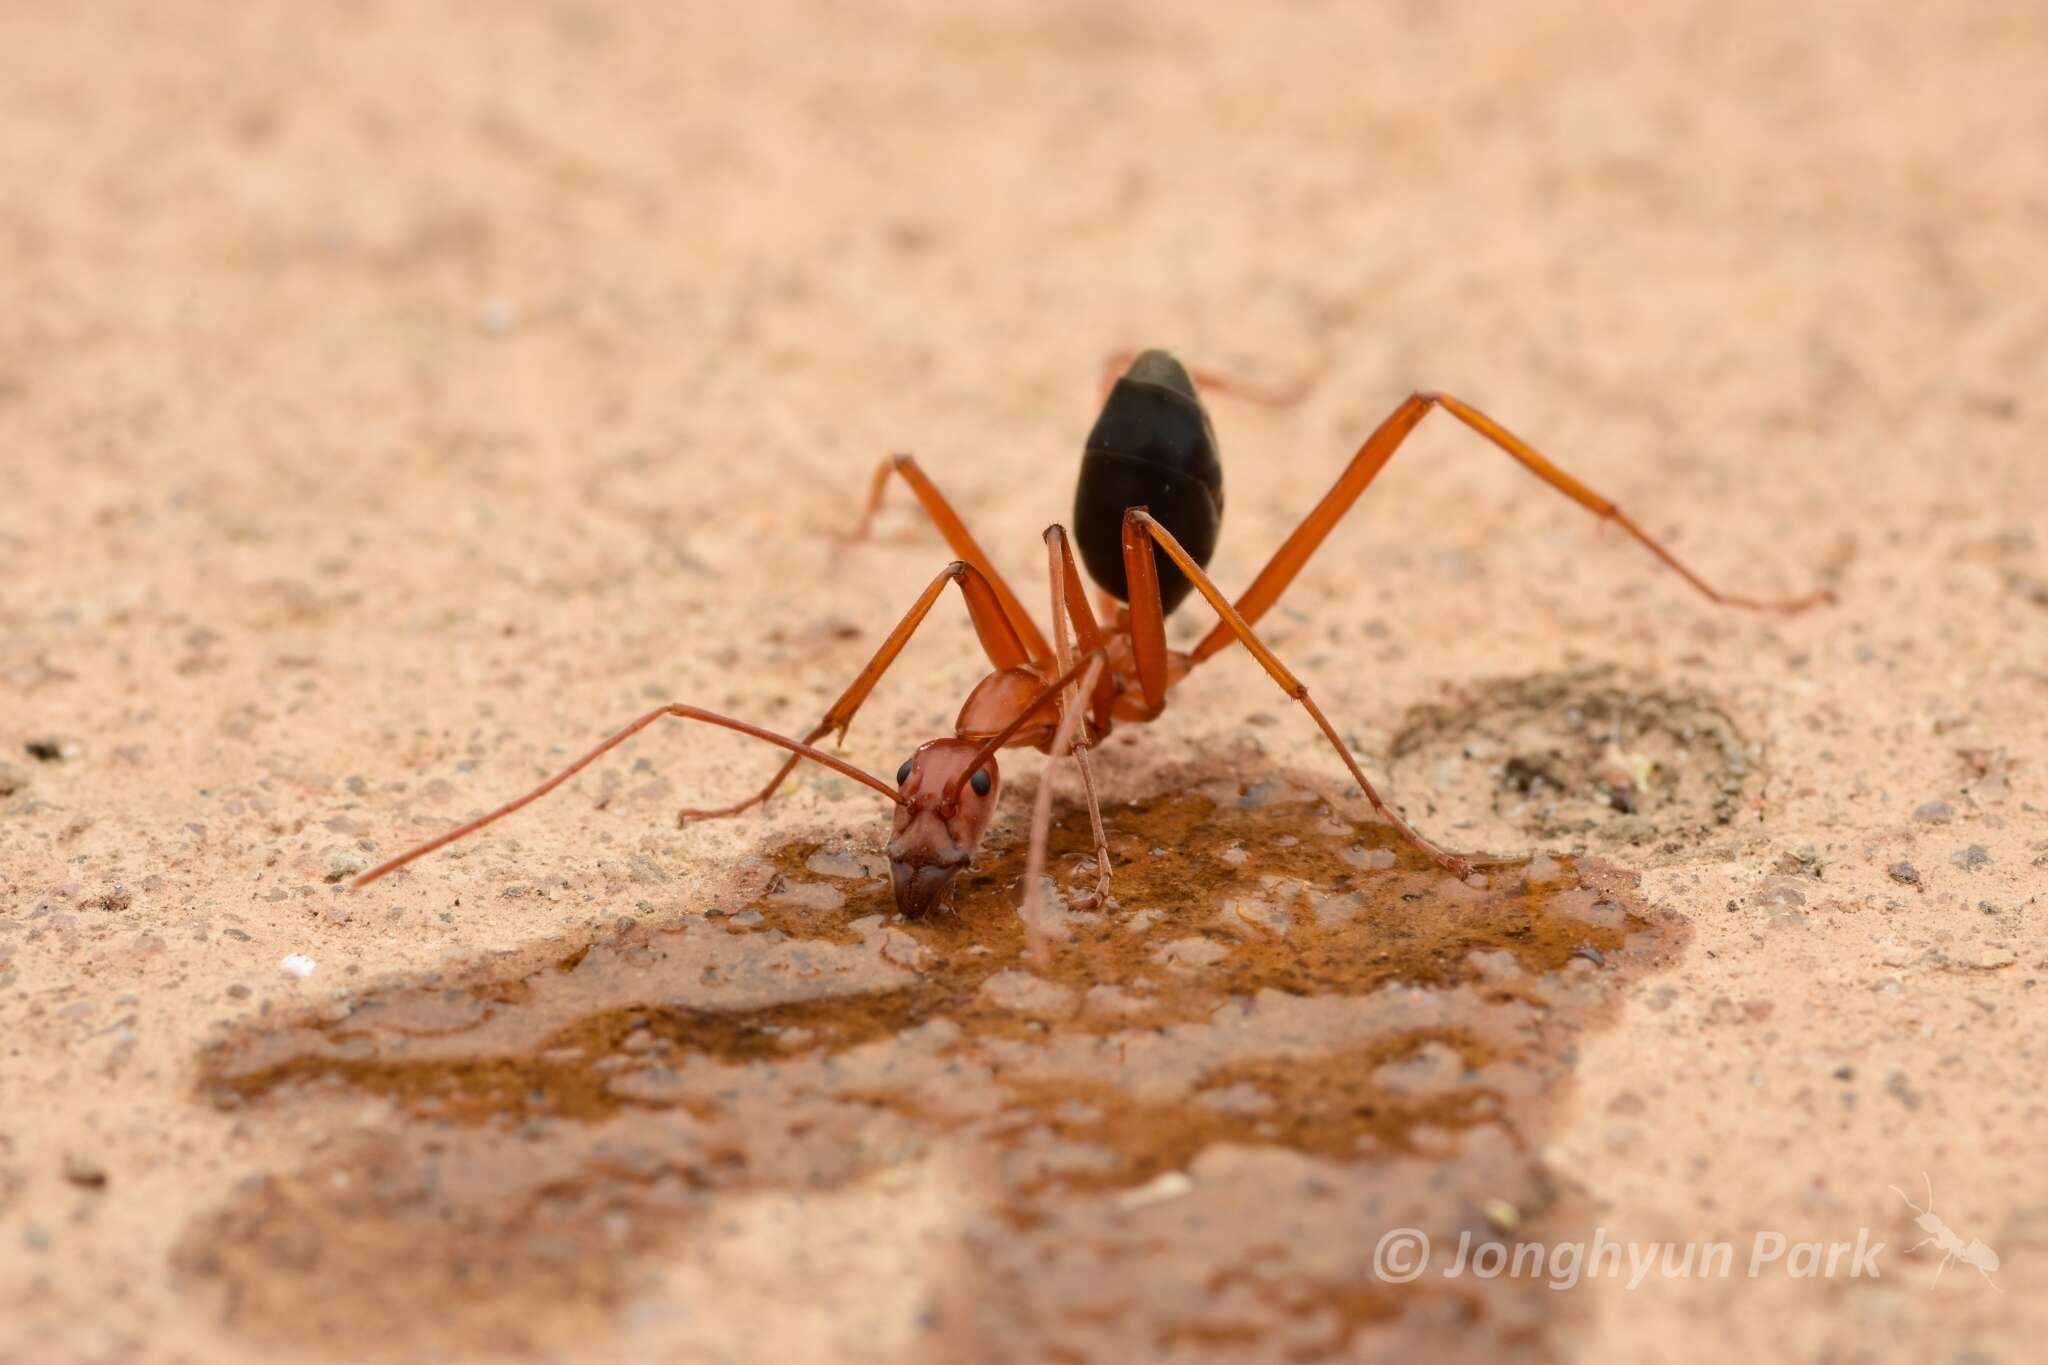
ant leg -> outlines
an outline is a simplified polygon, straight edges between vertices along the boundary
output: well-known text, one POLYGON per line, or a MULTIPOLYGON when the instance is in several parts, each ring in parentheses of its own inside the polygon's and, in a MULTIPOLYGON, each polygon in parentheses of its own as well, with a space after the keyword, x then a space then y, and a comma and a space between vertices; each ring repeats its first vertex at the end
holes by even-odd
MULTIPOLYGON (((1833 599, 1826 589, 1793 599, 1767 600, 1722 593, 1696 574, 1613 503, 1575 479, 1521 439, 1478 410, 1449 394, 1418 391, 1402 402, 1364 442, 1332 488, 1287 539, 1238 600, 1237 611, 1247 624, 1255 622, 1275 603, 1321 543, 1386 464, 1400 444, 1432 409, 1439 407, 1487 439, 1534 474, 1602 520, 1614 522, 1714 604, 1790 614, 1833 599)), ((1228 645, 1233 637, 1228 623, 1220 623, 1196 646, 1191 658, 1199 663, 1228 645)))
POLYGON ((403 866, 511 814, 548 793, 613 748, 660 719, 671 716, 721 726, 791 751, 792 763, 805 757, 872 787, 894 803, 903 802, 896 790, 872 775, 838 757, 812 747, 807 741, 796 741, 742 721, 688 705, 670 704, 644 714, 533 790, 480 817, 385 862, 361 875, 352 884, 351 889, 360 889, 403 866))
MULTIPOLYGON (((1088 592, 1072 550, 1070 537, 1064 527, 1056 523, 1045 530, 1044 539, 1048 549, 1056 653, 1055 658, 1063 670, 1078 656, 1106 647, 1106 641, 1088 600, 1088 592)), ((1113 699, 1112 680, 1106 669, 1091 698, 1091 720, 1098 733, 1107 732, 1113 699)))
MULTIPOLYGON (((1065 529, 1057 523, 1047 529, 1044 538, 1048 550, 1051 587, 1052 621, 1058 668, 1063 675, 1070 669, 1077 635, 1080 651, 1093 654, 1103 649, 1103 640, 1088 604, 1086 588, 1081 579, 1065 529)), ((1092 908, 1107 903, 1110 887, 1110 857, 1089 755, 1088 729, 1084 723, 1070 748, 1081 774, 1096 846, 1096 887, 1087 897, 1070 902, 1079 908, 1092 908)), ((1062 710, 1091 711, 1098 732, 1106 730, 1107 712, 1112 699, 1106 678, 1103 686, 1086 693, 1074 688, 1062 693, 1062 710)), ((1048 766, 1044 782, 1050 783, 1052 769, 1048 766)))
MULTIPOLYGON (((802 742, 809 745, 835 730, 841 742, 857 710, 911 638, 949 582, 957 583, 984 650, 997 670, 1024 665, 1030 660, 991 584, 973 565, 955 560, 933 579, 854 681, 814 727, 804 735, 802 742)), ((678 825, 739 814, 770 799, 793 770, 800 756, 791 756, 759 792, 733 805, 716 809, 686 809, 677 814, 678 825)))
POLYGON ((1096 849, 1097 876, 1094 890, 1069 902, 1078 909, 1095 909, 1108 906, 1112 879, 1110 854, 1098 795, 1093 778, 1089 746, 1077 742, 1072 751, 1081 775, 1085 799, 1088 807, 1096 849))
MULTIPOLYGON (((1301 399, 1313 385, 1314 374, 1306 375, 1286 385, 1277 387, 1258 384, 1214 370, 1187 366, 1188 374, 1199 388, 1267 407, 1289 406, 1301 399)), ((1125 374, 1141 353, 1138 349, 1126 349, 1107 355, 1099 372, 1097 407, 1105 403, 1117 380, 1125 374)))
POLYGON ((1122 548, 1131 595, 1133 638, 1140 679, 1149 706, 1163 706, 1166 683, 1164 621, 1150 541, 1156 541, 1279 686, 1308 712, 1342 759, 1375 811, 1415 846, 1443 868, 1462 878, 1474 870, 1471 861, 1446 851, 1414 829, 1383 801, 1308 690, 1254 634, 1249 624, 1173 536, 1141 507, 1126 510, 1122 526, 1122 548))
POLYGON ((1032 619, 951 505, 909 453, 885 457, 875 470, 866 507, 850 538, 855 541, 864 539, 884 499, 890 475, 894 472, 907 484, 956 556, 979 571, 988 583, 1018 637, 1023 640, 1031 658, 1044 658, 1051 652, 1032 619))
MULTIPOLYGON (((1027 956, 1042 966, 1049 958, 1049 942, 1055 933, 1064 934, 1056 916, 1047 916, 1042 900, 1041 888, 1050 823, 1052 787, 1050 762, 1035 798, 1027 857, 1024 896, 1018 912, 1026 930, 1027 956)), ((1073 744, 1082 712, 1078 705, 1065 706, 1049 749, 1049 758, 1055 760, 1073 744)), ((1092 654, 1078 683, 1082 692, 1091 692, 1103 669, 1103 655, 1092 654)))

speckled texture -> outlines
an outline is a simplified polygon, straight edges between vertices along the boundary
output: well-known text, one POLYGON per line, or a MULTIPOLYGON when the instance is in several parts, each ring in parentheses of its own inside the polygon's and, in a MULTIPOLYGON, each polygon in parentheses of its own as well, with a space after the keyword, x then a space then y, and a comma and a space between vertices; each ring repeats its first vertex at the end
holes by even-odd
MULTIPOLYGON (((1268 635, 1381 774, 1403 733, 1517 680, 1608 669, 1603 686, 1696 699, 1731 721, 1759 764, 1734 823, 1641 842, 1550 832, 1643 872, 1642 896, 1692 921, 1686 953, 1584 1042, 1543 1158, 1618 1239, 1884 1238, 1883 1279, 1595 1282, 1570 1292, 1535 1349, 1586 1359, 2021 1360, 2048 1330, 2041 892, 2048 870, 2048 525, 2043 525, 2048 20, 2037 5, 1397 5, 1197 6, 793 6, 770 2, 653 16, 575 5, 8 6, 0 11, 0 1347, 0 1361, 277 1359, 278 1346, 230 1335, 172 1271, 176 1239, 256 1170, 348 1140, 333 1123, 224 1116, 194 1098, 199 1049, 222 1026, 332 1002, 332 992, 698 909, 772 840, 882 824, 868 795, 818 775, 748 820, 674 830, 675 806, 741 791, 770 761, 729 736, 658 733, 514 823, 358 897, 333 879, 523 785, 628 715, 674 697, 792 730, 809 725, 946 555, 921 521, 892 509, 870 547, 837 544, 878 454, 914 448, 1033 604, 1045 522, 1063 517, 1100 357, 1142 343, 1271 382, 1317 376, 1294 408, 1214 402, 1230 500, 1216 575, 1244 584, 1369 428, 1413 386, 1479 402, 1734 590, 1835 589, 1840 604, 1790 621, 1723 613, 1442 417, 1426 424, 1268 622, 1268 635), (1948 1224, 1999 1252, 1998 1293, 1967 1267, 1902 1257, 1922 1171, 1948 1224)), ((959 1173, 912 1162, 826 1198, 752 1202, 587 1334, 592 1360, 685 1335, 708 1357, 857 1355, 880 1347, 844 1326, 908 1296, 959 1173)), ((1255 668, 1235 654, 1186 683, 1164 720, 1103 756, 1112 794, 1144 794, 1172 764, 1297 773, 1335 766, 1255 668)), ((948 607, 854 726, 851 752, 879 772, 946 725, 983 665, 948 607)), ((1476 779, 1439 746, 1391 791, 1422 826, 1454 843, 1476 779)))

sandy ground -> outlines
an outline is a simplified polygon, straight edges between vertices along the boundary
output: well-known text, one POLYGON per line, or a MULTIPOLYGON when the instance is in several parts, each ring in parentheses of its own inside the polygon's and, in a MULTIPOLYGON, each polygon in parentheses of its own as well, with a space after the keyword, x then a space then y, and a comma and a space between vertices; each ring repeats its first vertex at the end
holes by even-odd
MULTIPOLYGON (((568 1358, 902 1358, 934 1253, 975 1151, 959 1144, 867 1168, 832 1189, 716 1199, 677 1240, 632 1250, 633 1280, 532 1339, 304 1334, 245 1312, 271 1248, 248 1249, 240 1299, 202 1274, 241 1192, 396 1122, 376 1097, 211 1104, 198 1084, 208 1041, 349 1008, 371 986, 591 941, 624 914, 665 929, 692 922, 792 836, 879 847, 881 812, 857 787, 813 777, 747 820, 675 830, 673 807, 741 789, 766 761, 736 739, 664 732, 467 849, 353 897, 334 878, 520 788, 613 724, 673 697, 795 731, 810 723, 947 554, 907 510, 858 550, 837 543, 878 454, 914 448, 1033 604, 1042 596, 1038 531, 1064 516, 1101 356, 1146 343, 1261 379, 1317 378, 1294 408, 1214 401, 1230 493, 1218 580, 1242 585, 1386 410, 1417 385, 1460 393, 1527 435, 1732 591, 1835 590, 1839 603, 1789 620, 1722 611, 1449 421, 1427 422, 1266 625, 1410 816, 1453 843, 1590 852, 1641 874, 1640 900, 1688 926, 1565 1051, 1542 1123, 1515 1130, 1576 1229, 1630 1242, 1885 1241, 1880 1276, 1600 1279, 1543 1295, 1504 1344, 1530 1355, 1603 1360, 2022 1360, 2048 1329, 2048 1178, 2041 1165, 2048 706, 2047 375, 2048 17, 2037 5, 1302 5, 802 6, 730 6, 0 6, 0 1361, 229 1361, 549 1352, 568 1358), (1615 747, 1702 786, 1635 815, 1590 805, 1544 823, 1502 762, 1591 708, 1624 716, 1615 747), (1945 1226, 1997 1253, 1995 1276, 1910 1246, 1924 1172, 1945 1226)), ((1112 796, 1146 799, 1175 765, 1338 777, 1308 728, 1240 653, 1186 683, 1164 720, 1104 755, 1112 796)), ((948 604, 854 727, 851 756, 881 773, 949 719, 984 664, 948 604)), ((345 1218, 302 1275, 436 1274, 440 1243, 394 1236, 344 1255, 345 1218)), ((1161 1325, 1135 1341, 1160 1357, 1264 1359, 1279 1338, 1161 1325)), ((1089 1325, 1066 1268, 1033 1287, 1024 1354, 1089 1325)), ((1317 1224, 1304 1185, 1284 1183, 1322 1253, 1356 1275, 1386 1223, 1317 1224)), ((1255 1143, 1195 1159, 1211 1190, 1267 1159, 1255 1143)), ((998 1342, 941 1332, 927 1358, 993 1358, 998 1342)), ((1427 1342, 1461 1330, 1390 1299, 1427 1342)), ((1243 1267, 1204 1261, 1219 1298, 1243 1267)))

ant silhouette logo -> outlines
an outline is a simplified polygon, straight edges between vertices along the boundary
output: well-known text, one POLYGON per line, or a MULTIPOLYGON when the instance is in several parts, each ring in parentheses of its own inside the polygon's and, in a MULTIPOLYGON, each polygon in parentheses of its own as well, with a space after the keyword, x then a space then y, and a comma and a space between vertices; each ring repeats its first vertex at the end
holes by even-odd
POLYGON ((1930 1180, 1924 1171, 1923 1180, 1927 1185, 1927 1206, 1916 1205, 1897 1185, 1888 1187, 1916 1212, 1915 1225, 1928 1236, 1908 1250, 1908 1255, 1931 1243, 1944 1253, 1933 1280, 1937 1283, 1949 1261, 1959 1259, 1976 1269, 1995 1290, 2000 1289, 1989 1273, 1999 1269, 2001 1263, 1998 1254, 1978 1239, 1966 1242, 1933 1211, 1934 1200, 1930 1180))

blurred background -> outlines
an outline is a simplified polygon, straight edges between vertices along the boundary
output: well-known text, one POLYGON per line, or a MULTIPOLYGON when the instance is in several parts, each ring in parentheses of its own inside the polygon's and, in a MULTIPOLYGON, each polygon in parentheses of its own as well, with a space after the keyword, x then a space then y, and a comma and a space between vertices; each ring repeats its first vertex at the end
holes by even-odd
MULTIPOLYGON (((0 1162, 4 1359, 222 1358, 163 1268, 182 1215, 242 1172, 218 1116, 187 1111, 189 1057, 247 964, 206 926, 231 913, 255 961, 301 950, 375 974, 502 951, 561 929, 556 893, 457 915, 427 890, 355 920, 251 888, 276 865, 318 884, 337 848, 383 852, 522 783, 607 726, 669 698, 730 710, 784 731, 808 726, 947 554, 903 509, 859 552, 840 544, 878 456, 914 450, 1034 605, 1043 526, 1065 516, 1103 357, 1148 344, 1259 382, 1314 381, 1291 409, 1215 400, 1230 505, 1215 575, 1240 586, 1407 391, 1440 387, 1484 406, 1734 591, 1837 590, 1844 607, 1791 625, 1714 615, 1668 573, 1453 424, 1426 424, 1271 619, 1271 636, 1381 773, 1403 714, 1484 679, 1595 664, 1712 688, 1778 763, 1760 841, 1649 871, 1645 894, 1701 918, 1704 993, 1810 999, 1787 1032, 1948 1084, 1928 1108, 1831 1106, 1825 1160, 1793 1116, 1809 1070, 1759 1099, 1777 1025, 1706 1035, 1686 1007, 1614 1039, 1557 1142, 1559 1169, 1675 1235, 1710 1235, 1800 1209, 1847 1225, 1901 1215, 1884 1186, 1934 1164, 1948 1216, 2006 1252, 2011 1292, 1962 1302, 1792 1284, 1577 1299, 1536 1336, 1606 1355, 2020 1358, 2047 1214, 1999 1049, 1963 1037, 1983 1016, 1953 993, 1924 1016, 1870 1015, 1871 920, 1829 919, 1805 956, 1766 949, 1732 910, 1795 844, 1845 860, 1826 892, 1872 912, 1906 894, 1884 876, 1965 748, 2044 754, 2043 354, 2048 352, 2048 9, 2037 3, 1350 3, 622 4, 306 0, 302 4, 0 4, 0 737, 34 786, 0 827, 0 882, 20 911, 110 879, 158 878, 125 920, 87 918, 75 959, 0 941, 0 1031, 15 1041, 9 1086, 49 1098, 37 1116, 4 1118, 0 1162), (163 1167, 144 1200, 87 1218, 50 1169, 79 1133, 163 1167), (111 1016, 63 1012, 92 993, 129 999, 136 1090, 117 1105, 74 1067, 111 1016), (18 757, 50 736, 96 760, 66 776, 18 757), (1650 1105, 1635 1147, 1611 1138, 1614 1091, 1650 1105), (399 794, 428 774, 449 784, 439 806, 399 794)), ((472 866, 557 868, 577 914, 598 914, 580 859, 612 838, 675 870, 684 900, 776 830, 835 828, 876 839, 873 810, 815 777, 754 823, 673 829, 675 805, 740 791, 770 765, 739 741, 707 736, 532 814, 472 866)), ((1208 675, 1107 779, 1125 793, 1187 755, 1257 753, 1299 769, 1327 761, 1243 661, 1208 675)), ((849 741, 875 771, 942 729, 985 665, 951 616, 919 638, 849 741)), ((1994 871, 1939 898, 1942 934, 1983 932, 1977 904, 2019 905, 2039 847, 2014 822, 1989 831, 1994 871)), ((2016 973, 1973 986, 2010 1013, 2016 973)))

